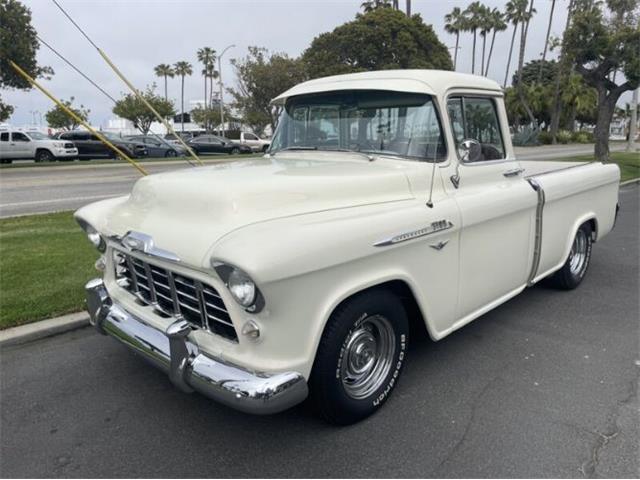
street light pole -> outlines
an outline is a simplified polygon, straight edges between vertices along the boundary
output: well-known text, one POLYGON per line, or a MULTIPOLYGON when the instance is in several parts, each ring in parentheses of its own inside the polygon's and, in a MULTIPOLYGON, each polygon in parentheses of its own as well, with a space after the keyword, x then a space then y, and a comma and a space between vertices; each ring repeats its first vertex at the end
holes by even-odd
POLYGON ((227 50, 236 46, 233 44, 226 47, 218 57, 219 73, 219 87, 220 101, 219 99, 220 107, 221 125, 223 132, 224 132, 224 118, 223 93, 222 72, 221 61, 222 57, 227 50))

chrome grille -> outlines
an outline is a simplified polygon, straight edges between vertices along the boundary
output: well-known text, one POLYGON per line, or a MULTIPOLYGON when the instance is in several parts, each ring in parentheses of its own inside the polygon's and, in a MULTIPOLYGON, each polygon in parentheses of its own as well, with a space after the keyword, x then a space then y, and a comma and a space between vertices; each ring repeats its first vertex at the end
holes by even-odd
POLYGON ((113 250, 116 282, 123 288, 131 293, 143 304, 153 306, 159 314, 168 317, 182 318, 198 328, 203 328, 233 341, 237 341, 237 334, 223 301, 216 289, 195 279, 149 263, 119 250, 113 250))

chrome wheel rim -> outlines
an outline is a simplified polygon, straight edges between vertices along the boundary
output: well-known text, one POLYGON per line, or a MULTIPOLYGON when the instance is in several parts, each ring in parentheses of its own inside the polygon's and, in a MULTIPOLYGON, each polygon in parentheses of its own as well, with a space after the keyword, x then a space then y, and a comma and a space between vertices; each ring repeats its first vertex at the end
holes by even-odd
POLYGON ((571 249, 569 258, 570 272, 574 275, 578 275, 583 269, 586 263, 587 255, 587 246, 588 242, 586 234, 583 230, 578 230, 571 249))
POLYGON ((391 323, 384 316, 376 315, 365 318, 356 329, 351 332, 345 343, 340 370, 342 383, 346 392, 351 398, 358 399, 366 398, 376 391, 384 382, 392 366, 396 345, 394 332, 391 323))

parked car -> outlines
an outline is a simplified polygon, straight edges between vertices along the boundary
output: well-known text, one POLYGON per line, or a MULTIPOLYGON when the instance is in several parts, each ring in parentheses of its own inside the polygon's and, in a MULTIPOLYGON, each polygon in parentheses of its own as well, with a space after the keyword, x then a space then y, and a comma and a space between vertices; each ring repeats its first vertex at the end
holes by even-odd
POLYGON ((173 157, 185 155, 186 150, 182 147, 168 142, 164 142, 152 136, 135 135, 137 136, 130 136, 126 137, 126 140, 136 143, 144 144, 150 157, 173 157))
MULTIPOLYGON (((75 130, 57 134, 57 139, 73 141, 78 151, 78 157, 82 160, 86 160, 94 158, 116 158, 116 153, 112 150, 97 137, 88 131, 80 130, 75 130)), ((106 138, 125 154, 132 158, 138 158, 147 156, 147 150, 144 145, 126 140, 123 138, 107 132, 100 132, 106 138)))
POLYGON ((252 153, 252 149, 246 145, 242 145, 226 138, 212 135, 201 135, 190 140, 186 143, 198 154, 233 154, 252 153))
POLYGON ((0 132, 0 163, 10 163, 15 159, 32 159, 39 162, 58 160, 72 160, 78 156, 78 151, 73 143, 68 141, 57 141, 37 131, 30 131, 4 130, 0 132))
POLYGON ((169 373, 170 380, 185 393, 195 390, 236 409, 252 413, 275 413, 303 401, 309 393, 323 417, 340 425, 357 421, 379 410, 398 384, 408 353, 410 323, 420 326, 435 340, 439 340, 545 278, 562 290, 578 288, 588 271, 594 243, 612 231, 616 217, 620 171, 616 165, 597 162, 517 161, 510 138, 502 88, 489 78, 444 71, 398 70, 360 73, 314 80, 291 88, 273 101, 284 109, 267 157, 148 176, 135 184, 132 194, 95 203, 76 211, 76 219, 103 255, 104 275, 86 285, 88 312, 97 330, 113 336, 169 373))
POLYGON ((265 152, 269 149, 270 141, 263 139, 252 133, 248 132, 231 131, 226 133, 226 137, 235 142, 240 144, 249 146, 254 152, 265 152))

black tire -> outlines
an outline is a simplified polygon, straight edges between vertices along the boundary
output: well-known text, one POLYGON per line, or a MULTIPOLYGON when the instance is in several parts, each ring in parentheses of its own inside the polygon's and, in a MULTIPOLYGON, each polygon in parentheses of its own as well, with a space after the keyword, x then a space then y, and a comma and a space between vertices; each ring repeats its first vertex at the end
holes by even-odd
POLYGON ((262 152, 265 153, 268 151, 269 147, 269 145, 264 145, 262 148, 262 152))
POLYGON ((404 364, 409 338, 409 324, 403 304, 393 293, 385 290, 370 290, 353 297, 337 308, 327 323, 319 345, 309 383, 311 397, 321 415, 330 423, 345 425, 359 421, 376 412, 386 401, 397 384, 404 364), (381 322, 382 318, 391 329, 387 336, 378 334, 377 342, 367 348, 366 338, 367 332, 376 337, 376 326, 370 322, 381 322), (363 360, 366 366, 373 362, 361 379, 350 378, 348 374, 352 366, 362 366, 363 360), (392 354, 385 346, 391 343, 393 337, 393 350, 392 354), (362 344, 358 339, 365 340, 364 349, 357 350, 362 344), (367 378, 371 379, 370 384, 365 389, 367 378), (381 362, 379 358, 384 358, 388 361, 381 362), (363 391, 357 391, 361 386, 363 391), (373 358, 368 354, 374 353, 373 358), (386 356, 380 352, 387 352, 386 356))
POLYGON ((55 160, 55 158, 51 152, 47 150, 43 149, 41 149, 36 151, 35 157, 35 161, 38 162, 49 162, 55 160))
POLYGON ((13 160, 11 159, 1 159, 0 162, 2 164, 11 164, 13 160))
POLYGON ((176 151, 171 149, 166 151, 164 156, 167 157, 176 157, 177 155, 176 151))
POLYGON ((552 275, 549 279, 550 283, 557 288, 567 290, 575 289, 583 280, 589 267, 593 243, 592 236, 592 229, 590 223, 584 223, 579 228, 575 235, 569 255, 563 267, 552 275))
POLYGON ((236 155, 240 154, 240 149, 236 147, 235 147, 231 149, 230 154, 232 155, 236 155))

